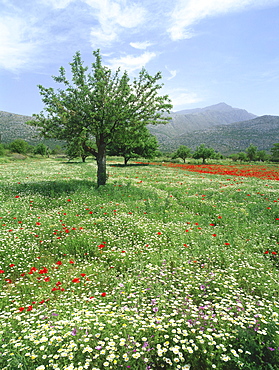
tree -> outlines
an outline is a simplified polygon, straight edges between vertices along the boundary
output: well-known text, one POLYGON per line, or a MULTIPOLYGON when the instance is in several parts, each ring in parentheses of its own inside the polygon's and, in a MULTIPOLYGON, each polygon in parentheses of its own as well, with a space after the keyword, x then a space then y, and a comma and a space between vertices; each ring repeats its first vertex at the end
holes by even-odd
POLYGON ((261 151, 257 151, 256 155, 256 159, 260 161, 264 161, 263 162, 268 160, 269 156, 266 152, 265 150, 259 150, 261 151))
POLYGON ((14 141, 9 144, 9 148, 11 152, 22 154, 26 154, 27 153, 29 149, 29 145, 25 140, 21 139, 15 139, 14 141))
MULTIPOLYGON (((82 162, 85 162, 86 158, 92 154, 87 150, 83 148, 82 143, 80 140, 80 138, 75 138, 77 139, 74 139, 70 142, 68 142, 66 150, 66 154, 69 158, 69 160, 79 157, 83 158, 82 159, 82 162)), ((89 144, 92 146, 95 144, 89 144)))
POLYGON ((257 147, 251 144, 250 145, 246 150, 247 156, 250 162, 251 161, 255 161, 257 157, 257 147))
POLYGON ((39 127, 44 137, 65 140, 70 144, 77 137, 81 139, 83 148, 97 158, 97 186, 104 185, 107 179, 106 166, 106 152, 108 144, 114 141, 116 136, 120 134, 125 127, 130 127, 140 129, 148 124, 155 124, 166 123, 170 118, 162 113, 169 112, 172 107, 169 96, 159 96, 158 92, 164 85, 157 83, 161 78, 160 71, 154 76, 149 75, 144 68, 140 71, 138 78, 131 82, 126 71, 120 76, 120 69, 113 73, 110 69, 103 65, 99 50, 93 52, 95 60, 91 67, 91 72, 88 72, 88 67, 84 67, 79 51, 74 56, 71 64, 72 82, 67 79, 65 69, 61 66, 59 76, 53 78, 55 82, 63 84, 65 89, 45 88, 39 84, 39 88, 45 108, 40 114, 33 116, 37 119, 28 122, 32 125, 39 127), (87 144, 88 139, 94 139, 96 148, 87 144))
POLYGON ((275 162, 279 162, 279 143, 275 143, 274 145, 273 143, 273 146, 270 151, 271 151, 272 155, 271 156, 271 160, 275 162))
POLYGON ((136 130, 132 127, 125 127, 121 133, 115 137, 115 140, 108 145, 108 154, 111 155, 122 156, 124 159, 124 164, 127 165, 128 161, 133 158, 141 157, 151 159, 156 155, 158 148, 158 142, 155 136, 151 135, 149 131, 146 127, 142 127, 140 130, 136 130))
POLYGON ((244 152, 239 152, 238 155, 238 159, 241 161, 246 161, 247 159, 247 154, 244 152))
POLYGON ((186 158, 189 158, 191 151, 192 150, 184 145, 181 145, 176 151, 173 155, 172 159, 181 158, 184 162, 185 163, 186 158))
POLYGON ((5 155, 5 150, 4 146, 0 143, 0 157, 5 155))
POLYGON ((200 146, 196 148, 196 150, 193 154, 193 158, 197 159, 201 158, 203 159, 203 163, 205 163, 206 159, 209 158, 213 158, 215 155, 216 154, 213 148, 209 148, 204 146, 206 145, 202 144, 200 146))
POLYGON ((48 148, 42 143, 40 143, 36 145, 33 151, 34 154, 38 154, 44 156, 47 154, 48 150, 48 148))

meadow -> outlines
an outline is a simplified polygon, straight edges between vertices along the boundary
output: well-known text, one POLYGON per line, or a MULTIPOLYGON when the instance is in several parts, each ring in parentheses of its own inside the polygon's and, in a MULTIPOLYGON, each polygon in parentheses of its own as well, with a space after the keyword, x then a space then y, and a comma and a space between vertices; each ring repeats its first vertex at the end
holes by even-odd
POLYGON ((62 160, 47 159, 5 163, 0 166, 0 339, 0 369, 5 370, 75 370, 120 369, 143 370, 148 369, 217 370, 279 370, 279 198, 278 167, 266 165, 268 176, 260 175, 261 170, 252 165, 243 172, 197 171, 181 166, 135 163, 123 168, 116 159, 109 162, 109 181, 104 187, 96 188, 96 166, 93 161, 68 163, 62 160))

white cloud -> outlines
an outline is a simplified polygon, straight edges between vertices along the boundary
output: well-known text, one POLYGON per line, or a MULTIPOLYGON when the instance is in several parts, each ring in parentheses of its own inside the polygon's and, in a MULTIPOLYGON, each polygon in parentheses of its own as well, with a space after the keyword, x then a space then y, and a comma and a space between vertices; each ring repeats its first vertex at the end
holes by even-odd
POLYGON ((193 92, 189 92, 185 89, 179 89, 181 88, 177 89, 168 90, 167 94, 168 94, 172 102, 174 109, 179 109, 179 107, 184 106, 188 104, 192 104, 195 103, 203 101, 201 100, 203 99, 199 98, 197 94, 193 92))
POLYGON ((103 43, 108 44, 116 40, 121 32, 125 29, 135 28, 144 23, 147 12, 143 6, 133 3, 127 5, 125 0, 114 1, 110 0, 83 0, 86 4, 90 6, 94 12, 99 25, 92 27, 91 34, 91 41, 92 47, 103 43))
POLYGON ((41 0, 41 1, 43 4, 52 6, 55 9, 63 9, 67 7, 70 3, 74 1, 75 0, 41 0))
POLYGON ((144 41, 146 42, 132 42, 131 41, 130 46, 134 47, 132 48, 140 49, 144 50, 150 46, 154 45, 148 41, 144 41))
POLYGON ((23 67, 32 61, 32 56, 37 47, 36 41, 33 41, 33 37, 36 33, 36 29, 31 26, 27 20, 17 17, 11 17, 7 16, 1 18, 0 29, 0 42, 1 46, 0 51, 0 66, 8 70, 14 71, 14 72, 23 67))
POLYGON ((179 0, 171 14, 171 25, 167 31, 169 32, 171 40, 177 40, 191 38, 193 35, 189 27, 192 25, 205 18, 233 12, 245 10, 246 8, 257 7, 264 7, 278 3, 278 0, 179 0))
POLYGON ((167 80, 171 80, 172 79, 177 75, 177 71, 175 70, 169 70, 169 69, 166 65, 165 67, 167 70, 171 75, 171 76, 167 78, 167 80))
POLYGON ((146 52, 139 56, 137 56, 127 55, 120 58, 114 58, 109 61, 109 67, 115 70, 119 67, 123 70, 125 70, 129 72, 134 72, 132 71, 138 70, 145 66, 150 60, 156 57, 156 53, 152 52, 146 52))

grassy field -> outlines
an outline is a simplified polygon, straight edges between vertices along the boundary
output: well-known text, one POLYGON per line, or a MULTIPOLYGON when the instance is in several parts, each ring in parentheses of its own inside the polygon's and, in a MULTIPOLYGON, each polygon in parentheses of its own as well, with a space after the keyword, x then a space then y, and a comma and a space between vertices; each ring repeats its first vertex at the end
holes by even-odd
POLYGON ((279 183, 270 174, 276 172, 276 166, 269 167, 269 178, 255 175, 261 171, 252 167, 246 172, 204 173, 181 167, 139 164, 122 167, 115 161, 109 163, 109 180, 106 186, 95 189, 96 166, 94 162, 72 163, 50 159, 9 163, 0 165, 0 276, 1 295, 0 306, 0 370, 22 369, 27 370, 139 369, 184 369, 199 370, 216 369, 279 370, 279 190, 279 183))

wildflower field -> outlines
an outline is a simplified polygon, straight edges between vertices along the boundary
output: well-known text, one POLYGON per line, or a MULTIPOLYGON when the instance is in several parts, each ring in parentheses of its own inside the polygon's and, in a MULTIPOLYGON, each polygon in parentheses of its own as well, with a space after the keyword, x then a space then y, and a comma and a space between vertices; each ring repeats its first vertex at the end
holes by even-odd
POLYGON ((221 172, 205 173, 193 171, 182 166, 170 166, 138 164, 122 167, 115 161, 109 162, 109 182, 101 188, 95 187, 96 166, 94 161, 70 163, 52 159, 0 164, 0 340, 0 370, 48 370, 119 369, 184 369, 199 370, 216 369, 279 370, 279 197, 278 167, 266 165, 268 177, 254 175, 261 170, 252 166, 246 173, 221 172))

